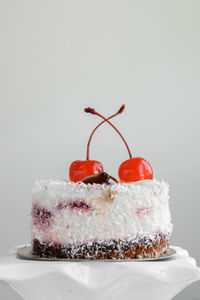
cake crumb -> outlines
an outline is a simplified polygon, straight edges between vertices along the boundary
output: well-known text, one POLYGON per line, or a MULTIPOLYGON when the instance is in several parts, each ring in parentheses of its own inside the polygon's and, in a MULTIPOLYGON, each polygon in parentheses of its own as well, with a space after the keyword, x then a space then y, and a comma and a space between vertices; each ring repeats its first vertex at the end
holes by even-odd
POLYGON ((114 195, 117 194, 117 191, 106 190, 105 192, 104 190, 104 200, 109 203, 113 203, 115 200, 114 195))

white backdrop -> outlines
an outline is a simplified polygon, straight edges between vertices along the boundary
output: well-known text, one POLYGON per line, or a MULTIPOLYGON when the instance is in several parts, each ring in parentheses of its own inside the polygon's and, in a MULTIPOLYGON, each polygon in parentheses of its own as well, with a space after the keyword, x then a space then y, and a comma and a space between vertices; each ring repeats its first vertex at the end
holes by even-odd
MULTIPOLYGON (((153 166, 155 177, 165 179, 171 186, 171 198, 170 202, 174 226, 174 231, 171 243, 187 248, 200 264, 199 221, 200 199, 199 195, 200 141, 199 135, 200 123, 199 111, 200 52, 200 2, 196 0, 171 0, 167 1, 155 0, 123 0, 84 0, 63 1, 27 0, 0 0, 0 105, 0 188, 0 234, 1 241, 0 254, 5 253, 12 245, 30 242, 30 200, 31 190, 34 180, 38 178, 67 178, 69 165, 74 160, 85 158, 87 140, 93 128, 100 120, 95 116, 84 114, 83 108, 90 105, 107 116, 117 110, 123 102, 127 105, 125 112, 113 121, 125 136, 134 155, 146 158, 153 166)), ((105 170, 115 176, 121 162, 128 158, 126 150, 120 139, 112 129, 105 125, 96 134, 91 146, 91 158, 99 160, 103 163, 105 170)), ((199 283, 182 293, 181 299, 196 299, 200 291, 199 283)), ((4 286, 0 284, 0 295, 4 295, 3 299, 19 299, 4 286)))

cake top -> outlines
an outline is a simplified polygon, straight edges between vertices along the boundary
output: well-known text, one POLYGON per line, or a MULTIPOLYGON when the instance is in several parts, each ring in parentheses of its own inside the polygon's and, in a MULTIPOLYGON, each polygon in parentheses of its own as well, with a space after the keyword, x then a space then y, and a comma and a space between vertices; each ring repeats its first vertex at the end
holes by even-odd
POLYGON ((37 180, 34 185, 34 190, 36 189, 54 191, 59 190, 59 191, 68 189, 75 190, 83 191, 96 190, 107 190, 109 189, 121 191, 126 191, 140 189, 148 189, 146 190, 152 189, 156 190, 164 189, 168 189, 168 184, 163 180, 160 181, 155 179, 151 180, 145 180, 129 183, 122 183, 104 184, 100 184, 96 183, 90 184, 91 183, 86 184, 82 182, 74 182, 68 181, 64 179, 63 180, 55 179, 57 180, 51 179, 43 179, 41 180, 37 180))
POLYGON ((71 163, 69 170, 69 182, 61 181, 42 181, 37 185, 41 187, 45 186, 46 189, 54 187, 59 186, 67 187, 71 189, 81 190, 100 189, 107 189, 106 185, 107 186, 115 186, 114 190, 119 189, 130 189, 137 186, 137 181, 142 187, 149 186, 155 186, 156 181, 151 182, 153 179, 153 171, 151 165, 144 158, 138 157, 132 157, 130 149, 126 141, 123 136, 120 132, 110 121, 110 119, 115 117, 120 114, 122 114, 125 108, 125 105, 122 105, 118 111, 112 115, 106 118, 100 114, 94 109, 89 107, 83 111, 99 117, 104 120, 96 126, 92 132, 89 138, 87 146, 87 151, 86 160, 77 160, 71 163), (108 123, 119 135, 123 141, 127 149, 129 155, 129 159, 125 160, 119 167, 118 171, 118 175, 119 179, 112 176, 105 172, 102 163, 96 160, 91 160, 89 151, 92 138, 97 129, 105 123, 108 123))
POLYGON ((46 204, 46 200, 50 204, 59 202, 60 200, 69 199, 95 199, 102 198, 102 194, 105 201, 113 203, 116 195, 121 196, 121 199, 129 197, 132 199, 140 199, 143 201, 150 201, 147 199, 155 199, 155 201, 162 201, 162 198, 168 201, 168 193, 169 187, 167 183, 163 181, 159 181, 154 179, 155 180, 146 180, 130 183, 116 183, 111 185, 103 184, 92 184, 76 183, 64 180, 44 180, 36 181, 33 190, 33 201, 35 202, 39 201, 41 203, 46 204))

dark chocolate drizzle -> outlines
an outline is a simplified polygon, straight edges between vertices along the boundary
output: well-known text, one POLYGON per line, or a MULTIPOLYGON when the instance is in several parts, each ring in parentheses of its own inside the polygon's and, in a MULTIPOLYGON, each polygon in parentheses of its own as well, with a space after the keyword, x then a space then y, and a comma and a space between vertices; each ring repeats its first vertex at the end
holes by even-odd
POLYGON ((88 176, 82 179, 81 182, 85 183, 86 184, 105 184, 110 185, 116 183, 118 183, 117 179, 113 177, 107 173, 106 172, 102 172, 100 173, 88 176))

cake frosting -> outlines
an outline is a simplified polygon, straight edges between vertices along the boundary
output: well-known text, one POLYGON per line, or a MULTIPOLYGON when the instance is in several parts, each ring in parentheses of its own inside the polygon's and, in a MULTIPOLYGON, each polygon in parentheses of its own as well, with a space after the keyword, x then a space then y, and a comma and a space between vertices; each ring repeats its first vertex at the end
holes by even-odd
POLYGON ((35 252, 39 251, 40 253, 48 256, 48 251, 52 254, 53 249, 59 249, 59 253, 64 257, 74 258, 76 253, 80 253, 80 248, 86 247, 84 257, 94 258, 99 255, 99 250, 102 246, 115 245, 111 249, 112 255, 118 248, 118 256, 124 257, 124 250, 131 247, 135 249, 136 245, 144 244, 146 249, 150 249, 150 254, 144 250, 137 255, 144 256, 152 255, 152 251, 155 256, 167 250, 168 246, 168 242, 172 229, 171 217, 169 207, 169 185, 163 181, 155 180, 145 180, 129 183, 116 183, 111 185, 101 184, 85 184, 81 182, 75 183, 62 180, 43 180, 35 182, 32 198, 32 237, 35 248, 35 252), (44 249, 48 250, 44 254, 44 249), (155 249, 151 248, 156 245, 155 249))

